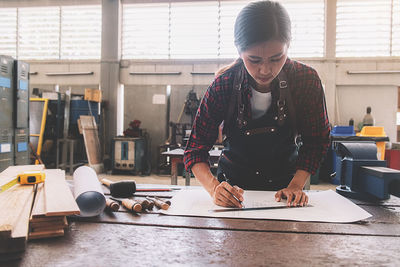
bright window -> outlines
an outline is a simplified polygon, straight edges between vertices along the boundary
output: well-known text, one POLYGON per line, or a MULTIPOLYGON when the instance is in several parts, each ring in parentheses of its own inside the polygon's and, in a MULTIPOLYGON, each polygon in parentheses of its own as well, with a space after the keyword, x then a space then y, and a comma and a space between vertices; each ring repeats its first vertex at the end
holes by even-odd
POLYGON ((337 57, 365 57, 388 56, 398 53, 398 49, 399 29, 398 22, 392 26, 392 14, 394 21, 398 20, 399 6, 398 1, 386 0, 337 0, 336 53, 337 57), (397 14, 394 10, 392 4, 396 2, 397 14))
POLYGON ((395 56, 400 56, 400 1, 393 1, 393 18, 392 37, 392 55, 395 56))
POLYGON ((123 57, 132 59, 139 58, 160 59, 169 57, 169 36, 169 3, 161 3, 159 4, 137 4, 131 5, 127 4, 123 6, 122 25, 123 32, 122 41, 122 45, 123 57))
POLYGON ((16 57, 16 53, 17 31, 17 8, 5 8, 0 10, 0 28, 2 33, 0 36, 0 55, 7 55, 11 56, 16 57))
POLYGON ((101 55, 101 32, 102 28, 101 21, 101 5, 96 6, 69 6, 61 7, 61 44, 60 59, 99 59, 101 55))
MULTIPOLYGON (((251 1, 195 1, 183 3, 179 2, 150 4, 123 4, 122 55, 123 59, 145 59, 168 58, 172 59, 185 58, 195 59, 200 58, 234 58, 238 56, 233 40, 233 30, 235 19, 240 10, 251 1)), ((289 52, 290 56, 299 57, 322 57, 324 49, 324 36, 325 20, 324 15, 325 9, 324 0, 306 0, 301 2, 294 0, 281 0, 282 4, 287 8, 292 21, 292 42, 289 52)))
POLYGON ((218 53, 218 1, 213 2, 201 2, 197 3, 193 2, 189 3, 171 3, 170 46, 170 58, 216 58, 218 53))
POLYGON ((82 59, 100 59, 101 51, 101 5, 91 5, 89 6, 61 6, 40 7, 18 8, 0 8, 0 26, 2 33, 0 36, 0 54, 9 55, 19 59, 26 60, 82 59))
POLYGON ((59 7, 35 7, 31 8, 18 8, 18 58, 26 60, 29 59, 59 59, 60 31, 60 14, 59 7))

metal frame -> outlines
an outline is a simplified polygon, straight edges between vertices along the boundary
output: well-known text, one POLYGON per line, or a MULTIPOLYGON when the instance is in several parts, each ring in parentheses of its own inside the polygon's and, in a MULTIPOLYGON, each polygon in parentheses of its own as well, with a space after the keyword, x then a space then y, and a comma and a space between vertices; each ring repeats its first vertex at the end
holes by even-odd
MULTIPOLYGON (((43 138, 45 127, 47 115, 48 103, 48 99, 44 98, 31 98, 30 97, 29 102, 44 102, 43 110, 42 115, 42 119, 40 129, 40 133, 38 134, 34 133, 30 133, 29 136, 32 137, 37 137, 39 138, 38 143, 36 150, 36 154, 39 156, 40 156, 42 148, 43 138)), ((36 160, 35 160, 35 165, 38 165, 40 161, 36 160)))

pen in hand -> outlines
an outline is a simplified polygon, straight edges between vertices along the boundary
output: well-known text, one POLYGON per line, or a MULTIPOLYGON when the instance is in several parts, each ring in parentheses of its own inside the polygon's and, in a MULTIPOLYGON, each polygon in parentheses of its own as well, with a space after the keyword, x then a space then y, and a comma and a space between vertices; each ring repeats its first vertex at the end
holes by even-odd
MULTIPOLYGON (((223 178, 225 181, 226 182, 233 187, 233 186, 230 181, 226 176, 225 173, 222 173, 223 178)), ((231 192, 227 191, 232 194, 232 195, 240 204, 243 209, 244 207, 244 206, 241 200, 239 200, 235 195, 234 196, 231 192)))

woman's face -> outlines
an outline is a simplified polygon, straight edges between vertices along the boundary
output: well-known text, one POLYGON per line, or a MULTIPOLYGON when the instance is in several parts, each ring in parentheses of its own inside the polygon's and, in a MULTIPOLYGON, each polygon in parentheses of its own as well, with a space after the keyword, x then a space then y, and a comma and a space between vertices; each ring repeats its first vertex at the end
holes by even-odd
POLYGON ((245 66, 248 72, 254 80, 256 87, 257 91, 270 91, 269 86, 272 80, 278 75, 284 64, 287 58, 288 43, 272 40, 253 45, 246 50, 241 53, 240 56, 243 60, 245 66))

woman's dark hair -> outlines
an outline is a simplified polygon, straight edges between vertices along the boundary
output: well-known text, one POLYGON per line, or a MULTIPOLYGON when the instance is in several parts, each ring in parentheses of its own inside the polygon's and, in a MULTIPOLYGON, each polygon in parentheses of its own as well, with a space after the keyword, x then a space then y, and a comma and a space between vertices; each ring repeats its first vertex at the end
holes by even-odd
POLYGON ((262 42, 273 40, 289 43, 291 39, 291 24, 289 16, 286 10, 280 3, 271 1, 260 1, 258 2, 254 2, 249 4, 241 10, 236 19, 234 30, 235 45, 240 53, 246 50, 252 45, 262 42))
MULTIPOLYGON (((257 2, 253 2, 244 7, 237 16, 234 28, 234 43, 240 53, 246 50, 251 46, 258 43, 273 40, 280 41, 289 44, 291 37, 291 24, 289 16, 285 8, 280 3, 271 1, 259 1, 257 2)), ((217 72, 217 75, 224 73, 225 71, 234 67, 242 63, 242 59, 237 59, 235 62, 221 69, 217 72)))

